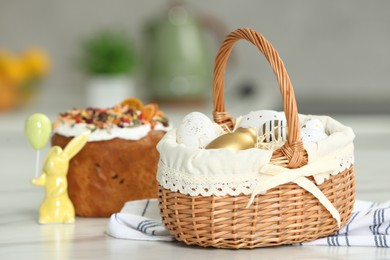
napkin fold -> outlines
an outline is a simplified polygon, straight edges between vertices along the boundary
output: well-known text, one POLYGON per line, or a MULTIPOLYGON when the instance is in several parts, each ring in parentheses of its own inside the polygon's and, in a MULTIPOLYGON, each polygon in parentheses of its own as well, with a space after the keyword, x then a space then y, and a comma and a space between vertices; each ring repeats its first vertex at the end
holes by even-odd
POLYGON ((111 216, 107 226, 106 233, 111 236, 116 238, 125 239, 159 241, 173 241, 174 239, 169 233, 169 232, 162 223, 156 199, 148 199, 144 200, 131 201, 126 203, 119 213, 116 213, 111 216))
MULTIPOLYGON (((390 200, 386 202, 382 203, 363 201, 355 201, 355 203, 351 218, 347 224, 340 230, 334 234, 327 237, 299 244, 303 246, 361 246, 384 247, 390 247, 390 200)), ((157 199, 147 199, 145 200, 131 201, 126 203, 120 212, 112 215, 107 226, 106 233, 114 238, 137 240, 164 241, 174 241, 174 239, 162 223, 159 211, 157 199)))
POLYGON ((384 247, 390 247, 390 201, 382 203, 363 201, 355 201, 355 203, 353 212, 349 221, 344 227, 333 235, 312 241, 303 243, 301 245, 317 245, 340 246, 361 246, 384 247))

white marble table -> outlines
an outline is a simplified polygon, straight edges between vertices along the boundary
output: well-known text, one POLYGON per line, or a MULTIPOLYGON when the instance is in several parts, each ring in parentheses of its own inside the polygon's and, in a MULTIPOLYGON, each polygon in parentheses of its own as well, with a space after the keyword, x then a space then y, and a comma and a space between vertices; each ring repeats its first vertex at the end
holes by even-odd
MULTIPOLYGON (((289 246, 273 248, 264 248, 249 250, 234 250, 208 249, 186 246, 181 243, 135 241, 115 239, 105 235, 105 229, 108 219, 77 218, 75 225, 41 225, 37 224, 38 209, 44 194, 42 188, 30 185, 30 179, 34 176, 35 154, 23 136, 23 122, 25 114, 20 113, 15 116, 0 115, 0 160, 1 166, 0 197, 0 259, 190 259, 330 259, 390 259, 390 249, 362 247, 311 247, 289 246)), ((357 199, 382 202, 390 199, 390 115, 378 117, 355 117, 335 116, 337 120, 353 127, 357 136, 356 141, 356 169, 357 199)))

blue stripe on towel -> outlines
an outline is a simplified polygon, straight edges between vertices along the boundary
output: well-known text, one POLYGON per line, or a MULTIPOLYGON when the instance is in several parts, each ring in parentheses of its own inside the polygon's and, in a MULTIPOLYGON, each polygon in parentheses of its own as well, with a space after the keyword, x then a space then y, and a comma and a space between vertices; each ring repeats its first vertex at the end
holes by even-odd
POLYGON ((151 220, 145 220, 143 221, 142 221, 138 224, 137 229, 138 230, 142 232, 143 232, 143 229, 144 227, 152 222, 151 220))
POLYGON ((348 235, 348 234, 345 235, 346 245, 349 246, 350 246, 348 235))
POLYGON ((370 225, 369 228, 373 235, 376 235, 375 227, 377 226, 377 215, 378 209, 374 211, 373 218, 373 225, 370 225))
POLYGON ((376 247, 380 247, 378 241, 377 236, 374 236, 374 239, 376 247))
POLYGON ((372 226, 370 226, 370 230, 372 231, 374 235, 381 235, 380 228, 385 221, 384 214, 384 209, 377 209, 374 213, 374 225, 372 226))
POLYGON ((162 225, 158 223, 151 223, 151 224, 145 227, 144 228, 143 232, 146 233, 147 233, 147 230, 151 228, 158 227, 159 227, 162 225))
POLYGON ((375 207, 373 206, 376 206, 377 203, 375 202, 373 202, 369 208, 369 209, 366 213, 365 216, 371 213, 372 210, 371 209, 375 207))
POLYGON ((372 227, 373 234, 375 234, 375 225, 376 227, 378 223, 377 218, 378 213, 378 209, 376 209, 373 216, 373 221, 374 225, 372 227))
MULTIPOLYGON (((390 222, 388 219, 389 224, 385 230, 384 231, 384 235, 389 235, 390 223, 390 222)), ((389 213, 389 210, 387 210, 386 213, 389 213)), ((390 206, 386 208, 387 209, 389 209, 390 207, 390 206)))
POLYGON ((141 215, 144 216, 148 208, 150 201, 149 199, 148 199, 145 206, 143 211, 141 215))
POLYGON ((340 245, 340 240, 339 242, 340 236, 339 237, 340 233, 340 230, 336 230, 338 231, 335 233, 337 244, 339 247, 340 245))
POLYGON ((115 219, 118 223, 122 224, 123 223, 119 220, 118 215, 118 213, 115 213, 114 215, 115 219))
POLYGON ((334 235, 332 236, 328 236, 327 238, 327 242, 329 246, 340 246, 339 237, 334 235))
POLYGON ((144 233, 147 233, 147 230, 151 228, 156 227, 162 226, 162 224, 158 222, 149 220, 146 220, 142 221, 138 224, 137 229, 138 230, 144 233))
POLYGON ((346 236, 348 234, 350 225, 358 215, 359 213, 360 212, 355 212, 354 214, 353 212, 351 218, 346 226, 346 230, 345 232, 346 236))
POLYGON ((381 212, 380 217, 381 215, 381 220, 380 224, 378 228, 378 233, 379 233, 383 235, 382 231, 381 233, 380 227, 382 226, 383 223, 384 225, 385 221, 384 215, 385 209, 382 208, 380 214, 381 212))

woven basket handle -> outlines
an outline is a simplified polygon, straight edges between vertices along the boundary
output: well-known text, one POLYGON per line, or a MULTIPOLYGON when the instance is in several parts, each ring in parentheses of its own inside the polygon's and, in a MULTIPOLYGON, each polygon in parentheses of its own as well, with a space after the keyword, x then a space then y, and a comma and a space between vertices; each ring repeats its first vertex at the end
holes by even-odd
POLYGON ((260 33, 248 28, 241 28, 234 31, 227 36, 221 46, 215 60, 213 86, 213 92, 214 110, 213 114, 215 122, 221 125, 225 125, 230 128, 234 127, 235 120, 226 112, 224 98, 224 79, 227 60, 235 43, 239 40, 244 39, 252 43, 260 50, 271 65, 277 79, 283 99, 284 109, 286 116, 288 128, 287 131, 287 141, 283 147, 274 153, 274 157, 284 156, 288 159, 287 167, 292 168, 297 168, 307 163, 307 154, 303 146, 299 131, 299 126, 298 113, 294 91, 288 75, 284 65, 276 50, 272 46, 260 33))

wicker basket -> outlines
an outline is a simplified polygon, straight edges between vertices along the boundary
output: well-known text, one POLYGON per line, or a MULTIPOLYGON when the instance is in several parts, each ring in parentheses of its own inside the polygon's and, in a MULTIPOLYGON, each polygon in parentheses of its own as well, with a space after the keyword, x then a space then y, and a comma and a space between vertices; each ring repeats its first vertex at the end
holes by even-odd
MULTIPOLYGON (((323 205, 311 193, 294 183, 290 182, 268 190, 265 195, 256 195, 252 204, 246 208, 250 195, 241 194, 237 196, 192 196, 169 190, 160 185, 159 192, 159 205, 163 221, 170 232, 177 240, 182 241, 189 245, 197 245, 205 247, 232 248, 250 248, 272 246, 304 242, 330 235, 339 229, 337 222, 323 205)), ((228 35, 222 44, 217 56, 214 69, 213 95, 214 99, 214 119, 216 123, 230 128, 234 126, 235 121, 226 111, 224 101, 224 74, 228 57, 234 44, 240 39, 244 39, 255 45, 263 54, 272 66, 281 90, 288 127, 288 138, 284 146, 273 152, 271 163, 292 169, 302 167, 308 163, 308 155, 304 148, 299 131, 299 123, 298 112, 294 92, 289 78, 284 66, 278 54, 268 41, 260 34, 248 28, 243 28, 235 31, 228 35)), ((347 169, 331 177, 318 187, 334 206, 340 214, 342 227, 348 220, 353 207, 355 194, 353 164, 347 169)), ((308 178, 314 183, 313 177, 308 178)))

